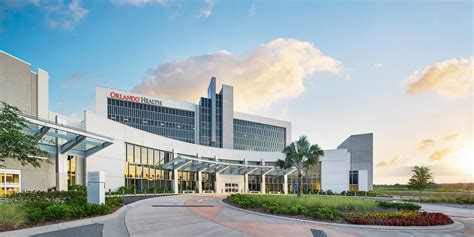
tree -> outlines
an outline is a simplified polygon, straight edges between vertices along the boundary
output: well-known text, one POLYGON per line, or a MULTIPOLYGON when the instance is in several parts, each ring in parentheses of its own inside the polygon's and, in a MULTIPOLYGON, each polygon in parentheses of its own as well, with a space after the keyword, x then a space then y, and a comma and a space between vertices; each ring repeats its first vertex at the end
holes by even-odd
POLYGON ((285 156, 284 160, 279 159, 276 163, 276 166, 283 169, 295 168, 298 173, 298 197, 301 197, 301 192, 303 171, 313 165, 319 162, 319 158, 324 155, 324 151, 317 144, 311 145, 306 136, 301 136, 297 142, 293 142, 284 148, 283 152, 285 156))
POLYGON ((0 167, 4 167, 5 159, 13 159, 18 161, 23 166, 30 164, 34 167, 41 167, 41 160, 39 157, 48 155, 48 153, 36 146, 38 142, 38 138, 33 135, 26 134, 23 131, 28 128, 27 120, 20 116, 21 110, 2 101, 2 108, 0 108, 0 167))
POLYGON ((434 184, 433 176, 429 168, 428 167, 420 166, 415 166, 412 170, 413 174, 412 176, 409 180, 408 184, 411 189, 418 190, 419 192, 419 198, 421 201, 421 192, 425 189, 429 187, 434 184))

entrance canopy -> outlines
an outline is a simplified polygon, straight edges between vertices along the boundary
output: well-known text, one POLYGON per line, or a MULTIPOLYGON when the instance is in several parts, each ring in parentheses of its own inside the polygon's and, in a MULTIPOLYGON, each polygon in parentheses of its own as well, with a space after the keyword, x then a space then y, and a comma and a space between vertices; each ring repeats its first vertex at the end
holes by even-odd
POLYGON ((21 116, 27 120, 29 127, 24 132, 28 134, 33 135, 38 138, 38 146, 42 149, 52 154, 56 154, 56 153, 73 155, 81 157, 87 157, 105 148, 113 143, 113 139, 103 136, 91 133, 84 130, 56 123, 46 120, 23 114, 21 116))
POLYGON ((296 170, 293 169, 283 170, 279 168, 274 166, 258 165, 254 165, 246 164, 238 162, 232 162, 224 160, 216 160, 205 158, 200 158, 192 156, 181 154, 176 154, 174 159, 165 164, 159 166, 164 169, 176 169, 180 171, 199 172, 213 173, 220 174, 251 175, 274 175, 278 176, 285 175, 292 173, 296 170))

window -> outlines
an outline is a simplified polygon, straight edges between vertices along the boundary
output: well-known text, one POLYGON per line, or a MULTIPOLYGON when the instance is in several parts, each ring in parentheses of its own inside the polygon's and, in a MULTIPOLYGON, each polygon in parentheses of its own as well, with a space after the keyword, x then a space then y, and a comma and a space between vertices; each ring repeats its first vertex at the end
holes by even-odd
POLYGON ((77 161, 77 157, 73 156, 68 156, 67 159, 67 174, 68 186, 76 185, 76 173, 77 161))
POLYGON ((266 124, 262 124, 243 120, 234 119, 234 149, 239 149, 259 151, 282 151, 286 143, 286 128, 266 124))
POLYGON ((350 185, 349 190, 352 191, 358 191, 358 171, 350 171, 349 176, 349 183, 350 185))
POLYGON ((148 192, 170 192, 172 185, 171 179, 172 179, 171 171, 161 169, 154 164, 163 164, 169 161, 170 153, 150 148, 130 144, 126 144, 127 161, 125 163, 124 174, 125 180, 125 184, 128 189, 134 189, 138 192, 144 192, 145 190, 148 192))
POLYGON ((148 105, 108 98, 108 112, 107 116, 108 118, 135 128, 167 137, 191 143, 195 143, 195 132, 192 128, 194 125, 194 111, 190 111, 168 108, 160 106, 148 105), (183 115, 189 115, 189 119, 185 119, 183 115), (164 127, 170 128, 169 130, 159 129, 164 127), (187 132, 176 132, 185 130, 187 132))
POLYGON ((225 183, 225 187, 224 192, 229 193, 238 193, 239 191, 239 185, 236 183, 225 183))
POLYGON ((0 169, 0 196, 3 197, 14 194, 15 193, 21 192, 21 172, 22 171, 18 170, 0 169))

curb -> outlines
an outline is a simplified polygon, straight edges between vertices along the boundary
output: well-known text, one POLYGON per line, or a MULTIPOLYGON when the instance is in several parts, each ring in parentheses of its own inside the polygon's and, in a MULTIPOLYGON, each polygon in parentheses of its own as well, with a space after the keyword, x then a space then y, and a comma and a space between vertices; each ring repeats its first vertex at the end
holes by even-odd
POLYGON ((245 212, 262 216, 276 218, 289 221, 293 221, 313 224, 317 224, 331 226, 335 227, 356 228, 362 229, 383 230, 394 231, 409 230, 418 232, 435 231, 449 231, 458 230, 464 228, 464 224, 463 224, 455 220, 454 219, 452 224, 439 226, 393 226, 371 225, 365 225, 345 224, 326 222, 300 219, 280 216, 262 213, 240 208, 233 206, 223 202, 222 198, 219 203, 227 207, 233 208, 233 209, 245 212))
POLYGON ((0 237, 21 236, 28 236, 40 234, 60 230, 77 227, 96 223, 100 223, 106 220, 116 217, 129 208, 126 204, 117 210, 113 213, 107 215, 88 218, 53 224, 47 225, 28 228, 4 232, 0 232, 0 237))

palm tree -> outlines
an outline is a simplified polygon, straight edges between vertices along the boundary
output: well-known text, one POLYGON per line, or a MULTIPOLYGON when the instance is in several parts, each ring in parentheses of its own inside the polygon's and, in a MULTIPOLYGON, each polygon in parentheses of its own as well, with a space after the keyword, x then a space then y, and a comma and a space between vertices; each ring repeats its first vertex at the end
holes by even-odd
POLYGON ((316 144, 311 145, 306 136, 301 136, 297 142, 293 142, 284 148, 283 152, 285 155, 285 160, 278 159, 276 163, 276 166, 282 169, 288 169, 293 167, 297 170, 298 174, 298 197, 302 196, 301 195, 302 179, 303 174, 303 170, 308 169, 312 165, 318 163, 320 157, 324 155, 324 151, 316 144))

